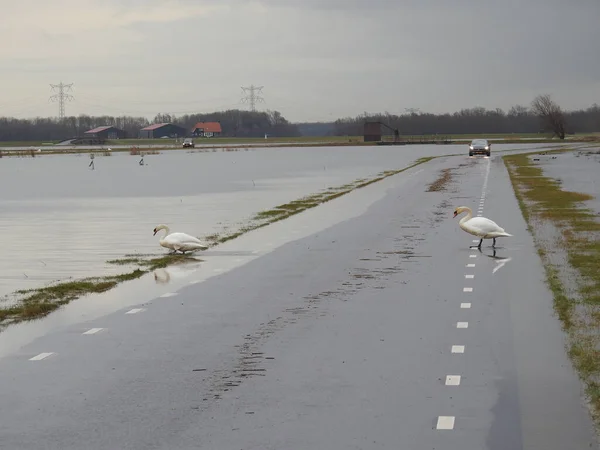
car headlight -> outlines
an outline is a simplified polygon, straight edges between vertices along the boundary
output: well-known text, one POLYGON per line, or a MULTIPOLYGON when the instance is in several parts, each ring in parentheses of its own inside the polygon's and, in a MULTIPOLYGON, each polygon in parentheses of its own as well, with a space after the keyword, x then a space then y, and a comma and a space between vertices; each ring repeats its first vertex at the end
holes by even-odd
POLYGON ((487 146, 486 145, 485 150, 489 150, 489 146, 487 146))

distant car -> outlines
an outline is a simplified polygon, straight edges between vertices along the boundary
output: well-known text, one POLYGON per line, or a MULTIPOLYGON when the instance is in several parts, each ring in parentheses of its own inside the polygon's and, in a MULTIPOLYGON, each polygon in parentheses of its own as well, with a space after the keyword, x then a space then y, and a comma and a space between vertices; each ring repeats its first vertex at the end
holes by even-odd
POLYGON ((469 156, 473 156, 476 154, 481 154, 485 155, 489 157, 491 154, 491 144, 485 139, 475 139, 470 143, 469 150, 469 156))
POLYGON ((189 148, 189 147, 193 148, 196 146, 191 138, 185 138, 183 144, 183 148, 189 148))

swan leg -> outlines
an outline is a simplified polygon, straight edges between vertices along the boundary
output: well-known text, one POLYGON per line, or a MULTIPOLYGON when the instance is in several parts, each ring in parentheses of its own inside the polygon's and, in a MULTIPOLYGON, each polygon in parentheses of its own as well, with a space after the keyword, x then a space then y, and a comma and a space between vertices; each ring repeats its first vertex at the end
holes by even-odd
POLYGON ((496 242, 496 238, 494 236, 493 241, 492 247, 495 247, 496 242))
POLYGON ((468 248, 479 248, 480 250, 483 240, 483 238, 481 238, 479 244, 476 246, 471 246, 468 248))

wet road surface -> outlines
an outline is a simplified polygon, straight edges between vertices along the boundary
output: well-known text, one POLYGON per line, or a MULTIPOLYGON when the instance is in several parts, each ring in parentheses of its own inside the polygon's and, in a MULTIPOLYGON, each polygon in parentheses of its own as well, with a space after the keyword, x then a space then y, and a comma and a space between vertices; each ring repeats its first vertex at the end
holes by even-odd
POLYGON ((259 252, 253 258, 202 281, 84 323, 68 324, 0 358, 0 448, 5 449, 349 449, 354 448, 552 450, 598 448, 581 392, 581 386, 566 357, 559 322, 553 317, 551 295, 544 283, 544 274, 500 158, 482 159, 451 157, 437 160, 309 211, 261 230, 271 243, 250 234, 228 244, 259 252), (474 238, 460 230, 452 209, 464 205, 496 221, 515 237, 498 240, 495 254, 486 240, 481 251, 469 248, 474 238), (303 220, 314 219, 352 201, 370 204, 361 214, 313 233, 301 233, 303 220), (457 168, 446 192, 425 192, 442 168, 457 168), (369 191, 380 193, 376 202, 363 198, 369 191))

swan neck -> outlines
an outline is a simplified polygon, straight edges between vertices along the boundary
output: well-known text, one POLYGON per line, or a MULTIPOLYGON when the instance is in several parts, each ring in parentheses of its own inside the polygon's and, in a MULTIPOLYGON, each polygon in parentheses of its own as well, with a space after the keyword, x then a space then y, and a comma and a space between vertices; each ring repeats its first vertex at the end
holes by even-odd
POLYGON ((163 228, 164 232, 164 234, 162 238, 164 239, 169 234, 170 230, 168 226, 164 226, 163 228))
POLYGON ((459 222, 461 224, 466 222, 472 218, 472 211, 469 209, 467 209, 467 215, 462 218, 459 222))

